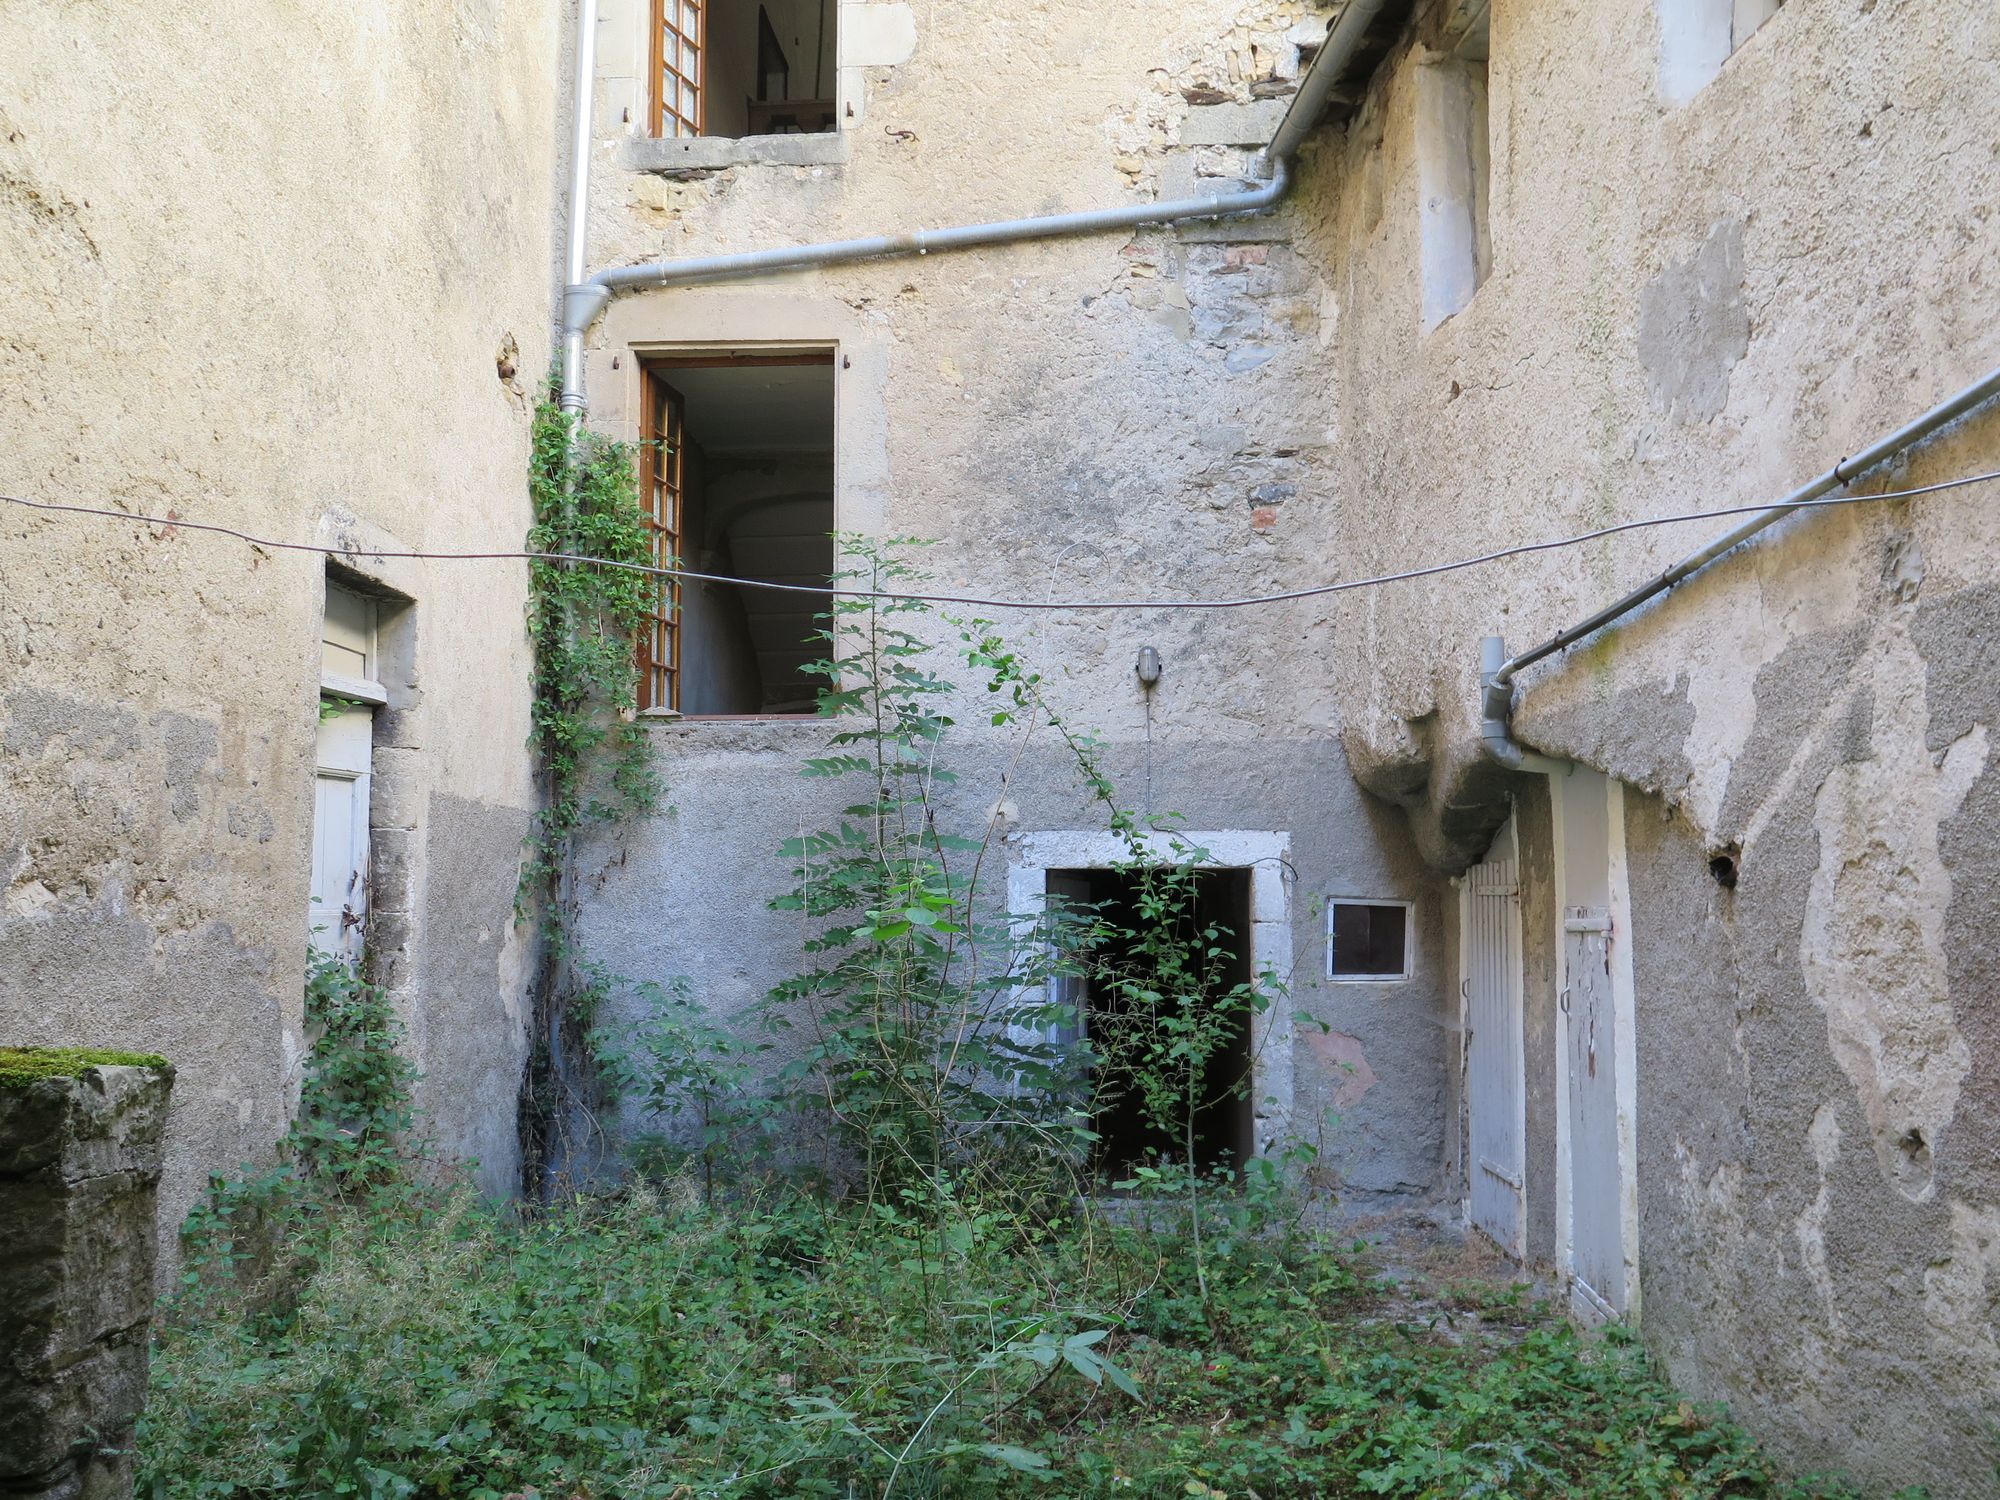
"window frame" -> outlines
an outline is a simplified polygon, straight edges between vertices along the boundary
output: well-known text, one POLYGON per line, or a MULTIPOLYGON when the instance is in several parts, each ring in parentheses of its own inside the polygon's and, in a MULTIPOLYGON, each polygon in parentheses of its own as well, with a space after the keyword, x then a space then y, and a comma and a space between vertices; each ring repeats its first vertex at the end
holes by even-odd
POLYGON ((1414 977, 1416 928, 1414 901, 1380 897, 1343 895, 1327 897, 1325 912, 1325 968, 1327 982, 1339 984, 1393 984, 1410 982, 1414 977), (1337 910, 1340 906, 1395 907, 1404 911, 1404 937, 1401 969, 1399 973, 1341 974, 1335 971, 1335 921, 1337 910))
MULTIPOLYGON (((640 507, 648 541, 648 561, 656 568, 679 567, 686 484, 685 401, 657 368, 644 365, 640 462, 640 507)), ((635 632, 635 658, 638 677, 636 704, 638 711, 679 712, 681 676, 680 583, 674 576, 658 575, 650 604, 635 632)))
POLYGON ((705 134, 709 63, 707 37, 710 0, 651 0, 649 13, 651 42, 649 131, 653 137, 667 139, 699 138, 705 134), (693 106, 691 114, 681 108, 684 87, 692 90, 693 106), (690 12, 694 18, 694 34, 689 36, 680 23, 690 12), (694 75, 690 77, 678 66, 692 53, 694 75), (666 98, 669 78, 675 83, 672 106, 666 98), (667 42, 669 35, 675 40, 674 58, 669 60, 667 42), (670 122, 676 127, 670 131, 665 128, 670 122))
POLYGON ((386 704, 389 698, 381 680, 380 645, 380 600, 331 578, 325 582, 322 607, 320 682, 322 696, 379 706, 386 704), (358 674, 338 672, 327 661, 328 647, 362 656, 362 671, 358 674))

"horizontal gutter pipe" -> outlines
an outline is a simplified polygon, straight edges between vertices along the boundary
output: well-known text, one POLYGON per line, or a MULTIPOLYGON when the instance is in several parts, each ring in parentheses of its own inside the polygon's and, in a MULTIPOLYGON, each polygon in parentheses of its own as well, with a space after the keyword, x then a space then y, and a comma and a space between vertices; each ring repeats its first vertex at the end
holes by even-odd
POLYGON ((1511 765, 1521 756, 1533 756, 1512 741, 1510 726, 1514 679, 1522 670, 1586 638, 1679 583, 1810 502, 1851 483, 1871 469, 1897 456, 2000 393, 2000 367, 1995 368, 1910 422, 1792 491, 1775 505, 1744 520, 1628 594, 1535 647, 1508 657, 1499 637, 1487 637, 1482 643, 1482 740, 1498 759, 1511 765))
MULTIPOLYGON (((616 294, 644 289, 737 280, 893 257, 1074 236, 1199 219, 1232 218, 1273 207, 1291 187, 1291 160, 1315 124, 1386 0, 1349 0, 1313 61, 1265 153, 1273 174, 1260 188, 1139 205, 733 254, 674 259, 604 270, 585 279, 582 258, 584 227, 581 208, 587 188, 591 80, 583 73, 588 52, 580 18, 577 147, 578 168, 573 176, 569 277, 563 300, 562 409, 585 412, 582 372, 585 333, 616 294)), ((594 13, 594 0, 583 0, 584 7, 594 13)))
POLYGON ((1279 160, 1268 183, 1259 188, 1114 209, 1088 211, 749 252, 677 259, 599 271, 582 285, 569 287, 565 305, 566 331, 581 335, 612 297, 622 292, 724 280, 742 280, 790 271, 828 267, 885 258, 1080 235, 1197 218, 1220 218, 1259 212, 1274 205, 1289 187, 1289 169, 1279 160))

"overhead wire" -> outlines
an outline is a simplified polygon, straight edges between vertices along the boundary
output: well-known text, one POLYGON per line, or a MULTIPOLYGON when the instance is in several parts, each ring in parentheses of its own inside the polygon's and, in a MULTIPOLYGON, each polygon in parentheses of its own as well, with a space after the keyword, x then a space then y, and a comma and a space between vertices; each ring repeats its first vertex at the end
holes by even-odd
MULTIPOLYGON (((850 587, 835 579, 827 585, 784 583, 569 553, 525 550, 447 551, 378 548, 281 541, 216 523, 0 494, 0 501, 33 511, 99 517, 153 527, 223 535, 266 550, 314 553, 345 560, 516 561, 579 564, 684 581, 710 582, 766 591, 894 602, 926 603, 1014 611, 1166 611, 1243 609, 1297 601, 1427 578, 1523 556, 1567 548, 1637 530, 1755 514, 1773 508, 1768 504, 1719 508, 1631 520, 1544 541, 1525 543, 1418 568, 1264 594, 1217 599, 1096 599, 1028 600, 955 593, 850 587)), ((1786 509, 1809 510, 1907 499, 2000 480, 1998 469, 1899 490, 1829 496, 1790 504, 1786 509)))

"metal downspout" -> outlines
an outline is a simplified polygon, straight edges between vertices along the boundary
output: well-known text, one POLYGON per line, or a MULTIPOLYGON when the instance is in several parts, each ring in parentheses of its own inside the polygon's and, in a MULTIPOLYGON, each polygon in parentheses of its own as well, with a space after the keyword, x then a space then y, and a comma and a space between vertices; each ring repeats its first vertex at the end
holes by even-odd
POLYGON ((1548 769, 1524 764, 1527 759, 1542 760, 1513 741, 1510 728, 1514 679, 1522 670, 1582 640, 1674 586, 1808 503, 1847 485, 2000 393, 2000 366, 1852 457, 1843 459, 1769 508, 1744 520, 1628 594, 1535 647, 1508 657, 1500 637, 1490 636, 1482 640, 1481 677, 1482 698, 1481 739, 1497 760, 1525 769, 1548 769))
POLYGON ((572 297, 587 275, 587 231, 589 196, 590 157, 593 146, 595 53, 599 0, 578 0, 574 91, 572 156, 566 222, 565 259, 565 288, 562 335, 560 410, 581 413, 586 407, 582 384, 583 350, 588 321, 578 322, 571 312, 572 297))
POLYGON ((1097 233, 1146 225, 1256 213, 1275 205, 1291 185, 1290 161, 1321 116, 1331 93, 1386 0, 1352 0, 1333 24, 1265 153, 1272 166, 1272 179, 1261 188, 1156 203, 724 255, 685 258, 610 269, 586 277, 583 256, 590 123, 585 66, 593 66, 595 0, 581 0, 592 16, 589 41, 579 34, 578 112, 570 221, 568 278, 563 303, 562 409, 581 412, 588 408, 582 390, 583 344, 588 329, 614 296, 626 291, 755 277, 890 257, 1097 233))
POLYGON ((1311 130, 1318 124, 1333 92, 1387 0, 1350 0, 1330 26, 1326 40, 1319 49, 1265 152, 1274 161, 1292 162, 1311 130))
POLYGON ((1519 771, 1558 774, 1574 769, 1571 762, 1548 757, 1521 746, 1511 735, 1511 688, 1496 679, 1507 652, 1503 639, 1497 635, 1488 635, 1481 642, 1482 712, 1480 730, 1481 743, 1491 757, 1502 764, 1519 771))

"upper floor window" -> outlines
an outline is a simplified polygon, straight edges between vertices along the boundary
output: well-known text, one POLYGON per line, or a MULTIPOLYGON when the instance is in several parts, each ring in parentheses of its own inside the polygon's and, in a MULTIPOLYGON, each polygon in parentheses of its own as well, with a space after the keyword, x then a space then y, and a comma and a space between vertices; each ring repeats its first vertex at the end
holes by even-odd
POLYGON ((705 578, 662 578, 638 631, 639 708, 698 718, 812 715, 831 650, 822 632, 835 568, 835 366, 831 348, 664 353, 646 363, 640 494, 656 566, 701 572, 705 578), (787 586, 778 590, 738 585, 736 578, 787 586))
POLYGON ((1419 242, 1423 327, 1427 332, 1466 307, 1492 270, 1493 256, 1490 222, 1492 187, 1489 93, 1490 32, 1482 8, 1475 23, 1456 39, 1451 51, 1424 66, 1418 73, 1416 152, 1420 187, 1419 242))
POLYGON ((703 134, 703 85, 706 0, 655 0, 654 38, 655 58, 654 116, 652 133, 657 136, 689 137, 703 134))
POLYGON ((654 64, 652 72, 652 134, 661 138, 730 137, 829 132, 837 130, 835 25, 837 0, 652 0, 654 64))
POLYGON ((1690 99, 1718 74, 1726 59, 1779 10, 1784 0, 1658 0, 1660 31, 1660 85, 1663 98, 1672 105, 1690 99))

